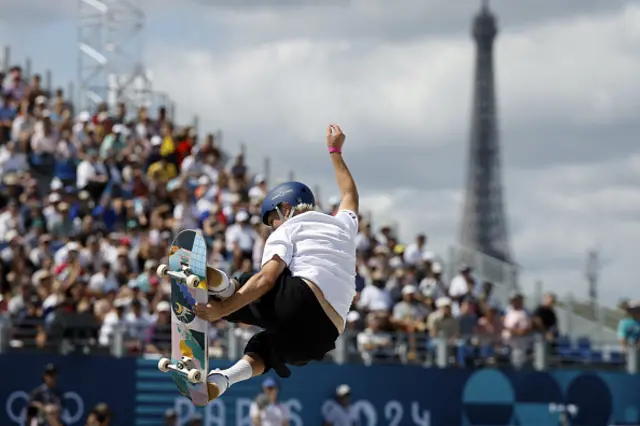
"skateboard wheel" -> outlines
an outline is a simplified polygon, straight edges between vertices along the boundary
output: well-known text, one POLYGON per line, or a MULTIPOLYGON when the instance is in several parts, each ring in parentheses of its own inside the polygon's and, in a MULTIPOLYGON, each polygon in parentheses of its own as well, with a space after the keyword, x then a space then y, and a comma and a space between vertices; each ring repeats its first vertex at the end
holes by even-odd
POLYGON ((194 287, 198 287, 198 286, 200 283, 200 278, 196 275, 192 275, 188 276, 186 281, 188 286, 194 287))
POLYGON ((163 278, 167 276, 168 275, 168 271, 169 269, 167 265, 163 264, 162 264, 160 265, 159 265, 156 272, 159 277, 163 278))
POLYGON ((171 362, 171 360, 167 358, 161 358, 158 363, 158 369, 162 372, 168 372, 169 370, 169 368, 168 368, 171 362))
POLYGON ((190 370, 187 376, 188 380, 192 383, 199 383, 201 380, 202 376, 201 372, 197 369, 194 369, 190 370))

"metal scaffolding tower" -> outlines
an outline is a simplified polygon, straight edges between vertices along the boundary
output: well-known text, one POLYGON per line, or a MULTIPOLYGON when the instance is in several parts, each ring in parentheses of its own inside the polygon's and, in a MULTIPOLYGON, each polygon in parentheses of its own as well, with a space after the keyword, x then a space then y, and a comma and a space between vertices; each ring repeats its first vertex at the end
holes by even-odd
POLYGON ((112 108, 119 102, 124 102, 130 112, 140 106, 155 107, 162 105, 167 107, 168 112, 172 112, 173 104, 166 94, 153 91, 151 79, 143 64, 142 57, 142 33, 145 22, 145 16, 141 8, 136 5, 135 0, 78 0, 78 68, 79 92, 77 100, 81 109, 90 109, 105 101, 112 108))

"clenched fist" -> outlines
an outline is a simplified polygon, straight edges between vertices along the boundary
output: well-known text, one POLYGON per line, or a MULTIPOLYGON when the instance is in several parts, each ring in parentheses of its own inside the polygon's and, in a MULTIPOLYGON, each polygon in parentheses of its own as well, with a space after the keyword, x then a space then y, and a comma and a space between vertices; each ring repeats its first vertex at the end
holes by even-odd
POLYGON ((328 148, 333 148, 339 150, 341 150, 344 143, 346 137, 342 130, 338 125, 334 124, 330 124, 327 128, 327 133, 326 137, 327 143, 328 148))

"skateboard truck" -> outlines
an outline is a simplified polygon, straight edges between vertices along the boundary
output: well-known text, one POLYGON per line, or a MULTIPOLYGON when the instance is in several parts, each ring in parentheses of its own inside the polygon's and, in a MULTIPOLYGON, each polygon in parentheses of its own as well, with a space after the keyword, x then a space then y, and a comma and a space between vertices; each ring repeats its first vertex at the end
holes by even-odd
POLYGON ((175 371, 182 374, 186 375, 188 381, 195 384, 203 382, 203 375, 201 371, 195 367, 192 359, 188 357, 182 357, 182 359, 175 364, 171 364, 171 360, 168 358, 161 358, 158 363, 158 369, 162 372, 175 371))
POLYGON ((168 265, 162 264, 158 266, 156 273, 159 277, 164 278, 168 276, 173 278, 181 282, 185 283, 189 286, 196 288, 200 285, 200 277, 191 273, 191 269, 186 265, 181 265, 181 272, 176 272, 171 270, 168 265))

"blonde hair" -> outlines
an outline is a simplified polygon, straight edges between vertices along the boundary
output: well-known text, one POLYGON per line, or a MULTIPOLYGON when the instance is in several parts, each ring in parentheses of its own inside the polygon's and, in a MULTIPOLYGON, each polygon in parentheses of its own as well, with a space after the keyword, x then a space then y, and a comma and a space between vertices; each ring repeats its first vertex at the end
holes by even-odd
POLYGON ((316 211, 316 207, 310 204, 306 203, 302 203, 295 206, 294 214, 304 213, 307 212, 312 211, 316 211))

